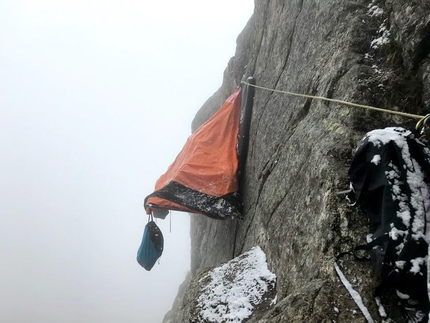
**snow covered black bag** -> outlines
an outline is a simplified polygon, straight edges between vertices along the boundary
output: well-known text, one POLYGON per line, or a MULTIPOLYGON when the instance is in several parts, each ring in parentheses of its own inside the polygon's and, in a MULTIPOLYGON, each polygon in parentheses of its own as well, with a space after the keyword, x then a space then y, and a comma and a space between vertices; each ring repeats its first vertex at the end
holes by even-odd
POLYGON ((352 206, 361 206, 370 221, 370 233, 367 239, 368 244, 355 248, 368 250, 373 267, 381 282, 375 292, 376 298, 391 289, 396 293, 409 322, 428 322, 430 306, 428 291, 428 258, 429 234, 427 228, 430 217, 430 188, 429 184, 430 166, 430 150, 425 142, 415 138, 411 132, 402 128, 385 128, 369 132, 361 141, 357 149, 348 173, 351 187, 351 192, 346 196, 352 206))
POLYGON ((155 264, 157 260, 162 255, 164 244, 164 239, 161 231, 155 222, 153 220, 151 215, 150 219, 146 225, 142 239, 142 241, 137 253, 137 262, 144 268, 149 272, 155 264))

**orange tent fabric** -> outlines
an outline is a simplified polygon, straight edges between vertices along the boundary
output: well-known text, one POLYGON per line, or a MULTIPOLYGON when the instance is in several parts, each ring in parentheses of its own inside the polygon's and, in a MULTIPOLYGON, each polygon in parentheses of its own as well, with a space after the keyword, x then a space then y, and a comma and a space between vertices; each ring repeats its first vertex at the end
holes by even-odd
MULTIPOLYGON (((240 211, 232 210, 232 206, 237 207, 239 202, 237 198, 239 186, 237 174, 238 168, 237 145, 241 108, 240 88, 238 88, 226 101, 215 114, 195 131, 189 138, 181 151, 165 173, 156 182, 155 191, 145 199, 145 208, 148 214, 156 208, 161 209, 182 211, 205 214, 217 218, 223 218, 230 215, 235 216, 240 211), (182 196, 186 193, 191 193, 191 195, 182 196)), ((156 211, 153 216, 158 216, 156 211)))

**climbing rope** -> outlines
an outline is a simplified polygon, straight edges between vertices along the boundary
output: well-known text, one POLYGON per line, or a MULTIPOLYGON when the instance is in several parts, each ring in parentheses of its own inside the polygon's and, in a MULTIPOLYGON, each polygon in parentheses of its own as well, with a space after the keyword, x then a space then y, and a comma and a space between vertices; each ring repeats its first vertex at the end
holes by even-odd
POLYGON ((397 111, 390 110, 371 106, 358 104, 336 99, 332 99, 320 96, 314 96, 310 95, 291 92, 273 89, 256 85, 243 81, 242 82, 243 84, 264 90, 272 91, 275 92, 294 96, 314 99, 327 101, 355 107, 387 113, 394 114, 406 117, 423 120, 425 116, 418 115, 397 111))

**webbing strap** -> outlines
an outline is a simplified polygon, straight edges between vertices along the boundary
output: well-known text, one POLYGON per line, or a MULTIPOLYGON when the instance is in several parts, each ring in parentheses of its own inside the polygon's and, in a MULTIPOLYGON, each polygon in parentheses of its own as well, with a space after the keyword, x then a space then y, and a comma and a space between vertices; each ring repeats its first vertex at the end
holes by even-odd
POLYGON ((381 236, 377 238, 366 244, 356 246, 355 248, 349 251, 342 252, 337 255, 336 257, 336 261, 348 254, 353 255, 356 260, 363 261, 369 261, 370 259, 370 255, 360 256, 357 253, 357 251, 369 251, 375 247, 378 246, 382 246, 382 244, 389 240, 389 234, 385 234, 381 236))

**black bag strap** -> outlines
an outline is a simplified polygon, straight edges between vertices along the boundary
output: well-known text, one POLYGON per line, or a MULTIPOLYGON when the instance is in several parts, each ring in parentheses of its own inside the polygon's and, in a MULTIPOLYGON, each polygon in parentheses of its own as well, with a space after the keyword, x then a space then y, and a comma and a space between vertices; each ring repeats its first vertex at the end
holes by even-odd
MULTIPOLYGON (((370 172, 370 174, 367 174, 361 187, 358 193, 354 190, 356 189, 351 189, 351 190, 347 196, 347 200, 350 204, 352 206, 356 207, 360 205, 370 185, 372 177, 373 177, 373 172, 370 172), (350 195, 354 196, 354 201, 352 201, 350 195)), ((352 174, 350 177, 353 176, 352 174)))
POLYGON ((393 270, 389 272, 389 273, 375 289, 374 294, 375 297, 380 297, 385 289, 391 287, 393 287, 392 286, 398 277, 397 271, 393 270))
POLYGON ((356 260, 361 261, 367 261, 371 260, 369 255, 361 256, 356 253, 359 251, 369 251, 375 247, 378 246, 382 246, 385 242, 389 240, 389 236, 388 233, 377 238, 366 244, 356 246, 355 248, 349 251, 339 253, 336 257, 336 261, 337 261, 342 257, 345 255, 349 254, 353 255, 356 260))

